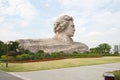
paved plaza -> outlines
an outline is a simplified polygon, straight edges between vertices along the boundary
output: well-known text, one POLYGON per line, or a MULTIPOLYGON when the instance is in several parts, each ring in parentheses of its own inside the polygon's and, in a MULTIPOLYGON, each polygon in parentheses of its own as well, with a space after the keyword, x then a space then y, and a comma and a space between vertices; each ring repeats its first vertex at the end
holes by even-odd
MULTIPOLYGON (((11 74, 20 78, 20 77, 25 80, 104 80, 103 74, 106 72, 111 71, 117 70, 120 69, 120 63, 113 63, 111 64, 103 64, 99 65, 85 66, 78 67, 68 68, 59 69, 47 70, 38 71, 26 72, 9 72, 9 74, 11 74)), ((2 80, 1 78, 0 80, 2 80)), ((5 80, 7 80, 6 78, 5 80)), ((14 80, 13 78, 12 80, 14 80)), ((18 78, 17 80, 19 80, 18 78)))

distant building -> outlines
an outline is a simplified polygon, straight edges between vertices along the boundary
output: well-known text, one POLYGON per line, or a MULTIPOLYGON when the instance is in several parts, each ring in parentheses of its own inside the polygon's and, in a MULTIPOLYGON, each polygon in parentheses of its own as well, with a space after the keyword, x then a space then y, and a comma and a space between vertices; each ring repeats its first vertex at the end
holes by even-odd
POLYGON ((120 52, 120 45, 119 43, 118 48, 119 54, 120 52))
POLYGON ((113 52, 117 52, 120 53, 120 45, 114 45, 114 47, 113 52))

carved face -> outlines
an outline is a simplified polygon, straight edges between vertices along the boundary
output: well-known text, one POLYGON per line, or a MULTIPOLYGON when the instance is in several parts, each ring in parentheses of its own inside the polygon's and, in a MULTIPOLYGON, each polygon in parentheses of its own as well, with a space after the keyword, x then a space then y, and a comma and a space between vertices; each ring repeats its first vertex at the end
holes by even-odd
POLYGON ((70 37, 73 37, 75 30, 73 21, 69 21, 69 24, 67 28, 65 29, 64 34, 65 34, 70 37))

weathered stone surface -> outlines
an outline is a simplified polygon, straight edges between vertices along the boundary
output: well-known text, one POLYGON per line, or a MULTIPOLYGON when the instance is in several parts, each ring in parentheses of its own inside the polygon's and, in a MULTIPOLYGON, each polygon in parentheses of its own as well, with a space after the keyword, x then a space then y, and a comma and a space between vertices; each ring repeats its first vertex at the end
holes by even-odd
POLYGON ((73 37, 75 30, 74 24, 73 22, 73 18, 67 15, 62 15, 64 16, 59 17, 54 24, 54 28, 55 36, 53 38, 45 39, 23 39, 17 40, 20 44, 20 46, 31 51, 32 52, 36 52, 40 50, 44 50, 44 52, 52 53, 53 52, 58 52, 62 51, 64 52, 71 53, 75 51, 80 52, 84 52, 88 51, 88 46, 82 43, 78 42, 74 42, 72 38, 70 37, 73 37))

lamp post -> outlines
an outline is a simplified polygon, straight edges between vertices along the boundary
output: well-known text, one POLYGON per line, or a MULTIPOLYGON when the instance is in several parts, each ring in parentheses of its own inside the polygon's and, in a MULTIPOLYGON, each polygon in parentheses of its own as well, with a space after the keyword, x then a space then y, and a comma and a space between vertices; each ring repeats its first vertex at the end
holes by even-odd
POLYGON ((12 42, 8 42, 6 43, 7 45, 7 50, 6 59, 7 57, 6 64, 6 68, 8 68, 9 57, 9 53, 11 49, 11 47, 13 43, 12 42))
POLYGON ((8 68, 8 54, 7 56, 8 52, 8 42, 7 45, 7 49, 6 53, 7 51, 6 56, 7 60, 6 61, 6 68, 8 68))
POLYGON ((7 56, 8 52, 8 46, 9 42, 5 43, 7 44, 7 49, 6 53, 7 51, 6 56, 7 60, 6 61, 6 68, 8 68, 8 54, 7 56))
POLYGON ((6 68, 8 68, 8 56, 6 56, 7 58, 6 64, 6 68))

